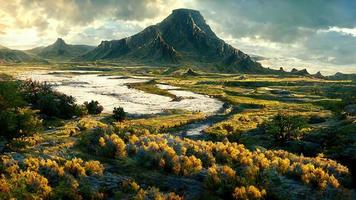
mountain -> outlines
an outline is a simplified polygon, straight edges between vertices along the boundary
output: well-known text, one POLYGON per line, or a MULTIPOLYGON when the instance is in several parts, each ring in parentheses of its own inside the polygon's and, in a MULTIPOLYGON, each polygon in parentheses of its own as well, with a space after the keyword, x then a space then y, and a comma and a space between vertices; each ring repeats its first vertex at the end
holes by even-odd
POLYGON ((29 62, 34 62, 41 61, 41 60, 22 51, 18 50, 13 50, 0 45, 0 63, 10 63, 29 62))
POLYGON ((242 72, 249 73, 270 72, 271 70, 264 68, 259 63, 254 61, 246 54, 219 39, 209 26, 199 11, 187 9, 176 9, 168 17, 158 24, 150 26, 138 33, 132 36, 118 40, 106 41, 102 41, 100 45, 93 50, 75 59, 78 61, 85 61, 108 60, 119 62, 128 62, 138 64, 147 64, 171 66, 180 66, 185 65, 222 72, 242 72))
POLYGON ((355 82, 356 82, 356 74, 352 73, 353 74, 346 74, 339 72, 335 73, 334 75, 328 76, 327 75, 327 79, 332 80, 351 80, 355 82))
POLYGON ((31 54, 32 54, 44 59, 55 60, 64 60, 62 61, 73 59, 71 58, 77 57, 93 49, 94 49, 94 47, 85 45, 74 45, 66 44, 66 43, 63 39, 59 38, 58 38, 55 43, 46 47, 39 47, 29 50, 26 51, 31 54))

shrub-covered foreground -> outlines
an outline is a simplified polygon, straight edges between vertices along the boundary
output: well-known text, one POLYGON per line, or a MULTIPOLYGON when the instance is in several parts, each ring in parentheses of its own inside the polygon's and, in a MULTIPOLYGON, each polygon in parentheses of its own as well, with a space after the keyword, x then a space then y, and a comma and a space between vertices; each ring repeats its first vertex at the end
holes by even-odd
POLYGON ((106 199, 110 197, 115 197, 115 199, 157 199, 178 200, 183 198, 173 193, 163 193, 154 187, 143 188, 134 181, 128 178, 120 180, 117 184, 117 188, 108 188, 99 184, 96 185, 91 182, 99 182, 106 177, 103 176, 104 166, 97 161, 84 161, 80 158, 76 158, 69 160, 65 160, 60 158, 54 159, 45 159, 29 157, 20 162, 15 160, 8 156, 1 156, 0 161, 0 199, 66 199, 70 200, 91 199, 106 199))
MULTIPOLYGON (((85 162, 81 159, 63 160, 58 160, 42 159, 30 157, 25 159, 20 163, 7 156, 1 156, 0 171, 1 175, 0 182, 0 197, 3 199, 17 198, 18 199, 43 199, 56 198, 81 199, 81 194, 80 190, 83 185, 82 178, 89 176, 101 176, 103 173, 103 166, 97 161, 91 161, 85 162)), ((96 195, 100 195, 98 192, 96 195)))
MULTIPOLYGON (((145 166, 150 169, 155 168, 160 171, 180 176, 194 177, 198 175, 205 177, 203 181, 206 188, 223 198, 244 199, 259 199, 268 198, 285 199, 286 195, 280 192, 277 188, 288 188, 305 192, 297 195, 314 198, 334 199, 339 196, 347 199, 351 198, 351 192, 347 189, 350 185, 350 176, 348 168, 334 161, 321 157, 314 158, 295 155, 286 151, 266 150, 249 151, 243 145, 226 141, 222 142, 198 141, 165 135, 154 135, 150 134, 137 136, 133 134, 117 135, 108 130, 97 129, 90 134, 85 135, 80 142, 87 151, 96 155, 119 159, 134 159, 139 166, 145 166)), ((283 192, 288 194, 288 189, 283 192)))

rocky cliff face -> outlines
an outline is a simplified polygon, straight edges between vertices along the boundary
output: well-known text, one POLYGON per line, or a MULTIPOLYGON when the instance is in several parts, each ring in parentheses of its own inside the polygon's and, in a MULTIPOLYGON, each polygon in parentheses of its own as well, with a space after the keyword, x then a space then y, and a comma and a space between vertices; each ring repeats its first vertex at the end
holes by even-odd
POLYGON ((103 41, 98 47, 84 55, 77 58, 76 60, 87 61, 103 60, 124 61, 131 61, 139 63, 143 63, 173 65, 190 65, 197 66, 201 68, 205 67, 219 71, 228 72, 245 72, 250 73, 268 72, 269 70, 264 68, 258 63, 254 61, 246 54, 224 42, 223 40, 219 39, 209 26, 199 11, 187 9, 176 9, 165 19, 161 23, 148 27, 139 33, 130 37, 119 40, 107 41, 103 41))

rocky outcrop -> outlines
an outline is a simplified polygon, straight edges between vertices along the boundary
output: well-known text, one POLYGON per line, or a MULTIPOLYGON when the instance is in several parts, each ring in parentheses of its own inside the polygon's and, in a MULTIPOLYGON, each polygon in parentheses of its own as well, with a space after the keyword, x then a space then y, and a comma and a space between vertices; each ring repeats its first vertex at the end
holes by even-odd
POLYGON ((298 70, 294 68, 291 70, 291 73, 295 75, 306 76, 310 75, 310 74, 307 70, 307 69, 298 70))

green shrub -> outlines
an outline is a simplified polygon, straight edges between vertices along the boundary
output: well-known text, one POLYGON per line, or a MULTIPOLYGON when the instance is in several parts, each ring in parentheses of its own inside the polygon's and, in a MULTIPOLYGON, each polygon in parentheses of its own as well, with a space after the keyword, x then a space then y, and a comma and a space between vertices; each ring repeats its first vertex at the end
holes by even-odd
POLYGON ((42 121, 37 117, 36 112, 28 108, 25 108, 26 104, 22 95, 20 91, 20 87, 19 82, 13 81, 4 81, 0 83, 0 135, 8 139, 11 139, 15 137, 26 136, 30 136, 40 130, 42 126, 42 121))
POLYGON ((0 131, 0 135, 5 137, 6 138, 10 139, 15 137, 26 136, 30 136, 42 129, 42 121, 37 117, 36 112, 30 109, 26 108, 20 108, 13 111, 4 111, 0 112, 0 124, 1 128, 0 131))
POLYGON ((88 112, 88 114, 100 114, 103 110, 103 106, 100 105, 98 101, 91 100, 93 101, 89 102, 84 102, 84 106, 85 106, 88 112))
POLYGON ((306 127, 306 120, 304 117, 300 116, 296 116, 280 113, 277 114, 277 115, 273 117, 273 119, 265 124, 264 125, 265 131, 266 133, 274 136, 276 140, 283 143, 284 142, 288 140, 295 139, 301 136, 301 129, 306 127))
POLYGON ((42 128, 42 120, 39 119, 36 114, 36 113, 37 112, 27 108, 20 108, 22 109, 18 109, 17 114, 18 126, 18 130, 21 135, 25 135, 28 136, 33 134, 41 130, 42 128))
POLYGON ((12 81, 2 81, 4 82, 0 82, 0 112, 1 112, 8 109, 25 106, 26 104, 20 92, 19 91, 19 86, 18 82, 12 81))
POLYGON ((51 117, 55 117, 65 119, 69 119, 75 116, 80 116, 86 113, 82 108, 75 103, 75 98, 53 90, 51 86, 46 83, 41 83, 29 80, 22 82, 20 89, 24 97, 27 102, 32 104, 34 108, 39 109, 41 113, 47 115, 51 117))
POLYGON ((81 115, 79 106, 75 103, 75 98, 61 93, 51 93, 53 94, 49 94, 41 95, 35 105, 35 106, 42 111, 40 112, 49 116, 52 116, 65 119, 69 119, 73 117, 73 116, 77 116, 81 115))
POLYGON ((113 111, 114 116, 113 114, 114 119, 120 122, 124 121, 126 119, 127 115, 123 108, 121 107, 116 108, 116 106, 113 111))

